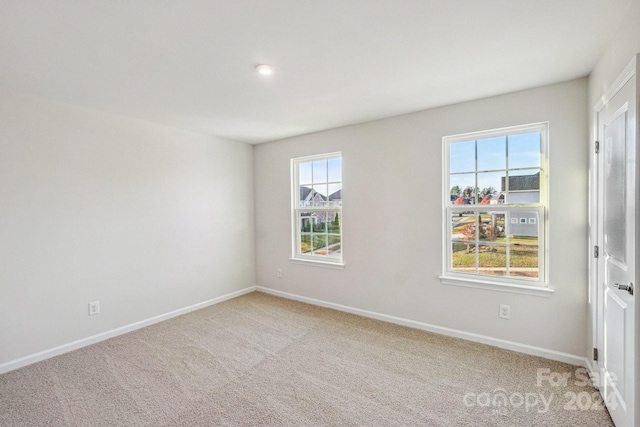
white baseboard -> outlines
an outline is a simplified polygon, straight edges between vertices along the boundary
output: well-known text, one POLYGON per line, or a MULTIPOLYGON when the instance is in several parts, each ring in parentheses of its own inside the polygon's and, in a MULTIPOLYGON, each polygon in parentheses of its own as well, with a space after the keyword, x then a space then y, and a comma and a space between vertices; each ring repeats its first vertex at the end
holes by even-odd
POLYGON ((121 335, 184 314, 210 306, 257 290, 256 286, 252 286, 247 288, 199 303, 160 315, 95 335, 72 342, 46 350, 8 362, 0 364, 0 374, 8 372, 52 357, 65 353, 121 335))
POLYGON ((570 354, 528 345, 429 324, 421 322, 360 309, 258 286, 252 286, 242 290, 234 292, 209 300, 105 332, 46 350, 8 362, 0 364, 0 374, 7 372, 62 354, 163 321, 231 299, 257 290, 266 293, 319 306, 333 309, 408 327, 494 346, 523 353, 584 367, 592 371, 592 366, 586 358, 570 354))
POLYGON ((362 316, 443 335, 480 343, 539 357, 588 368, 589 366, 587 359, 584 357, 514 342, 473 333, 442 327, 421 322, 374 312, 333 303, 267 288, 257 285, 256 290, 262 292, 323 307, 330 308, 341 311, 362 316))

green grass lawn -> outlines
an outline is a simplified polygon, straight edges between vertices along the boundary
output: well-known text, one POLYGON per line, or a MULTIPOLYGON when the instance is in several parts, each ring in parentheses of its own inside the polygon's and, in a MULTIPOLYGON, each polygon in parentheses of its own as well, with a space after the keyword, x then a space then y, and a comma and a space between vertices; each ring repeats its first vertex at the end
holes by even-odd
MULTIPOLYGON (((509 248, 509 267, 516 269, 520 268, 535 269, 531 271, 510 271, 510 276, 518 276, 537 277, 538 259, 538 246, 525 246, 526 243, 537 243, 537 239, 523 237, 516 239, 510 239, 510 243, 519 243, 522 245, 511 245, 509 248)), ((506 275, 507 257, 507 245, 478 245, 479 249, 478 256, 478 267, 482 270, 482 274, 502 275, 506 275)), ((475 245, 470 245, 471 252, 467 253, 467 245, 464 243, 454 243, 453 248, 452 265, 454 269, 462 269, 475 268, 476 261, 475 245)), ((496 242, 504 242, 504 239, 497 239, 496 242)))
POLYGON ((313 249, 311 243, 312 237, 311 235, 302 235, 301 238, 300 247, 301 253, 309 253, 312 249, 319 254, 325 254, 326 250, 323 251, 322 248, 326 248, 328 242, 329 247, 330 245, 329 253, 334 252, 340 249, 341 245, 339 245, 340 241, 340 235, 335 235, 313 234, 313 249))
MULTIPOLYGON (((510 248, 510 267, 526 267, 533 268, 538 267, 538 248, 531 246, 516 246, 510 248)), ((496 251, 489 251, 487 246, 480 245, 479 260, 479 265, 483 267, 505 267, 507 258, 506 253, 506 246, 499 245, 491 246, 496 251)), ((455 244, 454 247, 458 246, 461 248, 453 253, 453 267, 474 267, 476 255, 474 251, 470 253, 466 253, 466 244, 455 244)))

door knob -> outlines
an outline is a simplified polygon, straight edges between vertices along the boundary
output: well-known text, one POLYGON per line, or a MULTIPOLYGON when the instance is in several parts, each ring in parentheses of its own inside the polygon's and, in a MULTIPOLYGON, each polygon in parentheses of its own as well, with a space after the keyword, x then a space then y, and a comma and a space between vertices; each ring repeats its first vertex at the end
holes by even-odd
POLYGON ((633 285, 630 281, 627 285, 621 285, 617 283, 614 283, 613 286, 618 289, 621 290, 625 291, 626 290, 631 295, 633 295, 634 289, 633 285))

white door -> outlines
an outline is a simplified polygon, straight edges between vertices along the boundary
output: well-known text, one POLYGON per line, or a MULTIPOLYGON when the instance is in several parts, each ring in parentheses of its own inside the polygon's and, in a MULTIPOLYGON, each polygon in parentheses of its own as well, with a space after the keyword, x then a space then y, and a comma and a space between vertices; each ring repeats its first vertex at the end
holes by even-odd
POLYGON ((636 329, 635 300, 637 292, 637 259, 640 228, 636 216, 637 190, 639 190, 636 166, 637 154, 636 77, 634 61, 618 82, 617 88, 600 104, 597 116, 599 152, 596 156, 597 196, 596 222, 599 253, 596 276, 597 318, 597 347, 599 355, 596 365, 600 374, 596 381, 617 427, 635 427, 635 395, 640 396, 635 390, 636 344, 635 333, 636 329))

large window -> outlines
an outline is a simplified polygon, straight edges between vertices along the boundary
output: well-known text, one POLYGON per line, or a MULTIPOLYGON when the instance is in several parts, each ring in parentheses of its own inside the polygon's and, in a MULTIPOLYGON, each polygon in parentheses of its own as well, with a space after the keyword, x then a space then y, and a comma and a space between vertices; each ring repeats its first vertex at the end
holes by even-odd
POLYGON ((444 264, 443 281, 505 285, 546 287, 546 277, 547 167, 548 124, 537 124, 447 137, 443 138, 444 150, 444 189, 443 193, 444 217, 444 264))
POLYGON ((292 159, 293 205, 292 213, 293 245, 293 259, 342 265, 342 163, 341 152, 315 156, 292 159))

